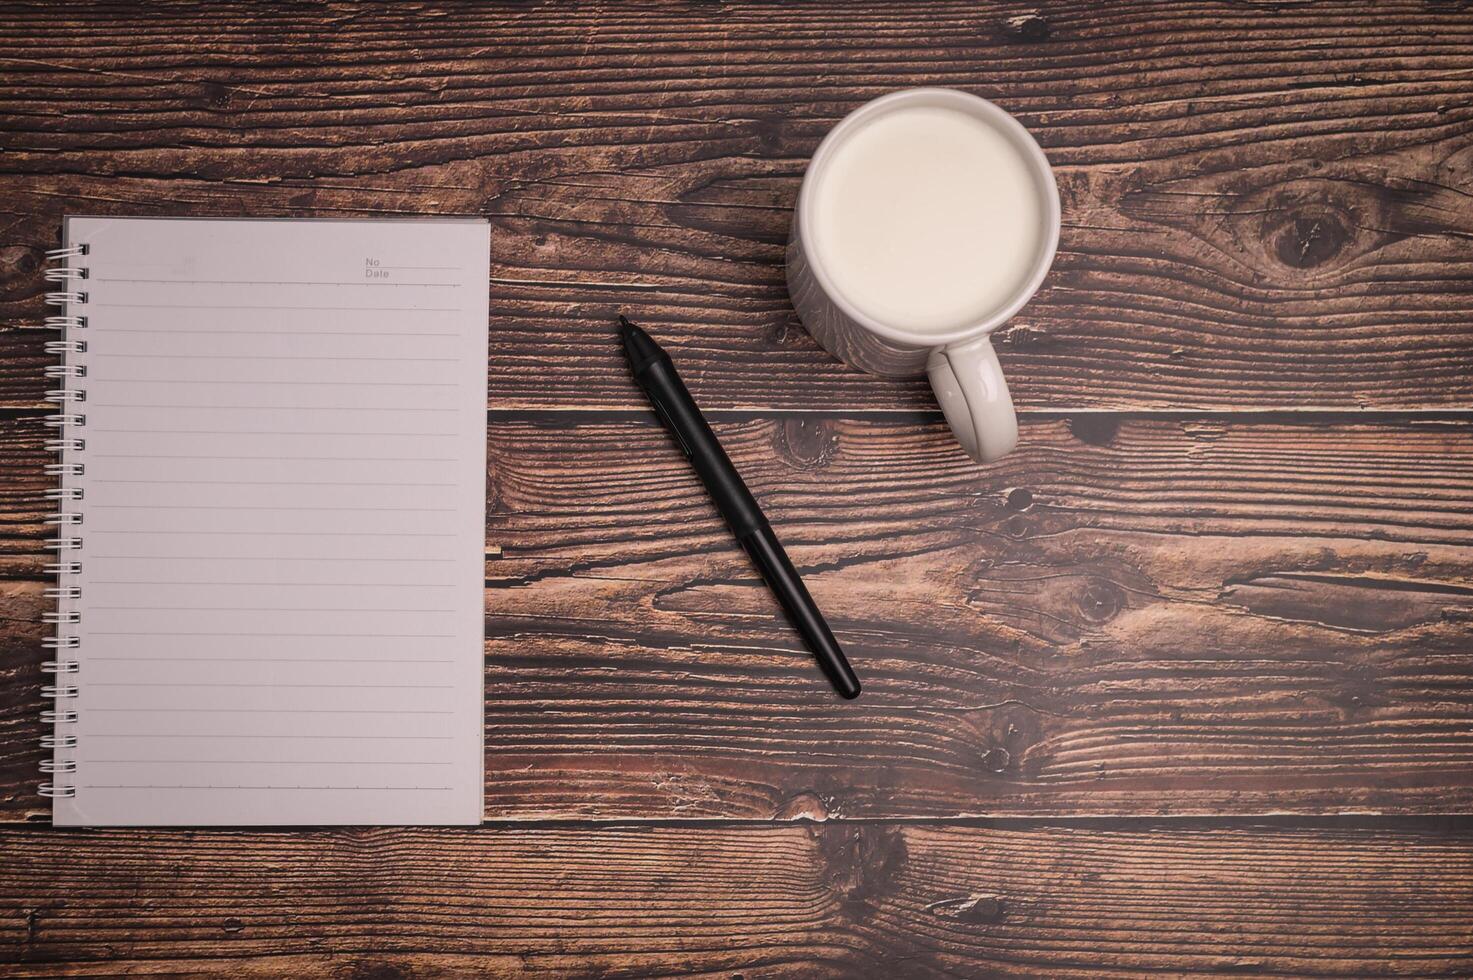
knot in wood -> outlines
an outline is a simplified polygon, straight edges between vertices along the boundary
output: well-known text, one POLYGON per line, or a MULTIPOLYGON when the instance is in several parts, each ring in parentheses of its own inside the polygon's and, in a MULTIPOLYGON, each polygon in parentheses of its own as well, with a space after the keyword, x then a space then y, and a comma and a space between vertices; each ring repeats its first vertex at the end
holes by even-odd
POLYGON ((828 804, 822 796, 812 791, 803 791, 783 801, 773 814, 773 820, 804 820, 818 822, 826 821, 830 815, 828 804))
POLYGON ((41 249, 22 246, 0 247, 0 292, 7 301, 21 299, 18 288, 16 294, 11 294, 10 286, 20 287, 24 285, 30 287, 26 295, 33 295, 42 288, 35 280, 37 272, 41 266, 41 249))
POLYGON ((1016 42, 1040 42, 1049 38, 1050 28, 1047 20, 1038 11, 1030 11, 1025 13, 1008 18, 1003 21, 1003 34, 1008 40, 1016 42))
POLYGON ((230 87, 218 81, 205 81, 200 84, 200 94, 197 100, 202 108, 215 109, 222 109, 228 107, 233 99, 233 93, 230 87))
POLYGON ((768 339, 774 347, 791 347, 802 346, 805 342, 806 333, 796 315, 775 322, 769 329, 767 333, 768 339))
POLYGON ((925 906, 925 910, 935 916, 964 922, 981 924, 1001 921, 1006 915, 1005 901, 1001 896, 989 894, 974 894, 968 896, 938 901, 925 906))
POLYGON ((1028 752, 1044 735, 1041 711, 1032 705, 1016 699, 1009 700, 982 706, 967 714, 967 720, 975 732, 975 742, 978 747, 976 765, 979 771, 996 774, 1008 772, 1027 776, 1028 752))
POLYGON ((1092 579, 1086 585, 1079 598, 1079 608, 1083 617, 1090 623, 1099 624, 1109 620, 1119 613, 1124 604, 1124 598, 1120 590, 1113 583, 1100 579, 1092 579))
POLYGON ((881 899, 894 890, 897 880, 907 861, 907 852, 904 838, 899 831, 889 828, 826 824, 818 834, 818 848, 826 869, 825 879, 838 898, 843 910, 853 919, 862 918, 869 908, 879 905, 881 899))
POLYGON ((1012 761, 1011 753, 1007 749, 1000 746, 993 746, 984 753, 981 759, 981 766, 989 772, 1000 773, 1008 769, 1012 761))
POLYGON ((766 116, 752 119, 750 125, 760 151, 764 155, 777 153, 783 147, 785 134, 785 120, 779 116, 766 116))
POLYGON ((838 437, 830 422, 806 418, 791 418, 784 421, 777 431, 774 442, 774 449, 778 456, 791 467, 802 470, 817 469, 826 465, 832 458, 837 447, 838 437))
POLYGON ((1274 253, 1285 265, 1300 269, 1312 268, 1323 264, 1338 255, 1346 245, 1347 233, 1341 222, 1333 215, 1326 214, 1318 216, 1295 216, 1280 229, 1273 244, 1274 253))
POLYGON ((338 971, 335 975, 352 980, 408 980, 410 974, 396 964, 372 960, 361 960, 349 964, 345 970, 338 971))

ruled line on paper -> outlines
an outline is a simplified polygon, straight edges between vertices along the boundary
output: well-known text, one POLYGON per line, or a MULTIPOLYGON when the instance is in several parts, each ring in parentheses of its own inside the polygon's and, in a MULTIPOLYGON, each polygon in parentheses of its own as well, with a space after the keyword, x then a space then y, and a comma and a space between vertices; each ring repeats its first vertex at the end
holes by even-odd
MULTIPOLYGON (((88 603, 87 610, 146 610, 157 613, 454 613, 455 609, 381 609, 377 607, 355 606, 350 609, 328 609, 322 606, 92 606, 88 603)), ((454 663, 454 660, 388 660, 372 659, 363 663, 454 663)), ((95 657, 104 660, 172 660, 189 659, 189 657, 95 657)), ((320 663, 359 663, 358 660, 332 657, 320 663)), ((249 660, 251 657, 220 657, 226 660, 249 660)), ((300 659, 304 663, 309 657, 289 657, 295 662, 300 659)))
MULTIPOLYGON (((87 664, 97 660, 109 660, 168 663, 413 663, 417 665, 424 663, 455 663, 454 660, 421 660, 416 657, 132 657, 111 657, 88 653, 87 664)), ((150 606, 94 606, 90 609, 150 609, 150 606)), ((396 610, 396 612, 420 612, 420 610, 396 610)))
POLYGON ((244 688, 289 689, 339 688, 348 689, 455 690, 457 685, 370 684, 344 683, 297 683, 217 682, 116 682, 88 681, 89 687, 107 687, 192 688, 244 688))
POLYGON ((189 354, 169 353, 155 354, 131 353, 97 353, 88 355, 88 361, 122 358, 131 359, 176 359, 199 360, 222 359, 233 361, 254 360, 300 361, 305 360, 341 362, 342 361, 358 361, 404 363, 458 363, 458 358, 449 357, 400 357, 388 355, 247 355, 228 353, 189 354))
MULTIPOLYGON (((312 556, 250 555, 232 555, 213 553, 208 555, 174 555, 96 554, 88 556, 92 560, 114 559, 129 560, 223 560, 237 561, 250 560, 273 561, 318 561, 352 563, 371 562, 452 563, 455 559, 383 556, 333 558, 312 556)), ((253 534, 257 532, 223 532, 205 531, 201 532, 171 532, 185 534, 215 534, 219 533, 242 534, 253 534)), ((357 536, 345 531, 344 536, 357 536)), ((265 533, 286 533, 282 532, 260 532, 265 533)), ((99 532, 104 533, 120 533, 116 532, 99 532)))
POLYGON ((213 404, 200 402, 178 403, 164 403, 100 402, 88 401, 88 405, 99 408, 159 410, 183 409, 202 412, 211 411, 284 411, 289 412, 330 411, 359 413, 364 412, 433 413, 451 414, 460 412, 455 408, 430 408, 408 407, 283 405, 257 404, 253 405, 213 404))
POLYGON ((95 758, 83 757, 78 759, 79 764, 205 764, 230 765, 373 765, 396 766, 450 766, 453 762, 438 760, 412 760, 408 761, 362 760, 234 759, 183 758, 173 759, 95 758))
POLYGON ((365 482, 361 481, 251 481, 229 480, 183 480, 177 479, 159 480, 137 479, 97 479, 92 481, 94 484, 155 485, 220 485, 243 486, 322 486, 442 488, 456 486, 452 483, 365 482))
POLYGON ((108 631, 88 630, 90 636, 138 636, 155 637, 176 636, 199 637, 251 637, 274 638, 363 638, 386 639, 455 639, 457 634, 389 633, 298 632, 204 631, 108 631))
POLYGON ((182 734, 178 732, 162 733, 93 732, 91 737, 102 738, 159 738, 172 739, 187 738, 192 740, 212 738, 221 739, 262 739, 323 740, 327 739, 346 740, 368 740, 383 741, 398 740, 453 741, 455 736, 401 735, 345 735, 252 733, 248 734, 213 733, 194 733, 182 734))
POLYGON ((344 331, 302 329, 298 330, 233 329, 221 328, 129 328, 109 326, 98 331, 103 334, 128 333, 184 334, 209 334, 292 336, 304 335, 311 336, 388 337, 439 338, 459 338, 463 334, 452 332, 387 331, 350 330, 344 331))
MULTIPOLYGON (((90 452, 88 458, 153 459, 227 461, 258 461, 353 462, 452 463, 460 461, 456 457, 326 456, 226 455, 145 453, 104 453, 90 452)), ((137 505, 151 507, 156 505, 137 505)))
POLYGON ((119 427, 100 427, 90 424, 87 431, 127 434, 155 434, 273 436, 360 436, 377 438, 394 437, 451 437, 460 434, 454 431, 446 432, 380 432, 376 431, 358 432, 349 432, 310 430, 300 430, 180 429, 119 427))
POLYGON ((89 302, 85 305, 91 308, 183 309, 253 310, 296 311, 340 311, 370 313, 395 312, 404 313, 454 313, 463 312, 461 307, 413 307, 357 306, 305 306, 283 305, 217 304, 165 304, 89 302))
MULTIPOLYGON (((304 285, 327 286, 404 286, 460 288, 461 283, 431 283, 384 280, 343 281, 261 280, 181 279, 141 279, 106 277, 89 277, 89 281, 125 284, 176 284, 199 285, 304 285)), ((396 271, 391 267, 380 267, 374 268, 386 268, 390 271, 396 271)))
POLYGON ((91 580, 91 585, 120 585, 124 586, 149 585, 227 587, 334 587, 357 588, 435 588, 448 589, 456 586, 447 584, 430 584, 414 582, 378 583, 350 582, 295 582, 271 581, 241 582, 204 581, 196 579, 175 581, 126 579, 128 580, 91 580))
POLYGON ((338 785, 309 786, 293 785, 228 785, 206 784, 92 784, 82 784, 83 789, 143 789, 166 790, 290 790, 323 791, 357 790, 374 791, 451 791, 454 787, 446 786, 360 786, 338 785))
MULTIPOLYGON (((184 510, 285 511, 378 512, 412 512, 443 513, 454 512, 457 508, 451 507, 431 508, 407 507, 330 506, 326 507, 287 505, 197 505, 171 504, 165 509, 172 510, 184 510)), ((108 509, 128 509, 159 510, 160 504, 91 504, 88 508, 93 510, 108 509)))
MULTIPOLYGON (((264 385, 276 385, 344 387, 348 386, 363 387, 431 388, 461 387, 457 382, 406 382, 262 379, 233 380, 190 378, 115 378, 96 376, 89 373, 88 381, 91 386, 98 383, 115 384, 127 384, 131 383, 152 384, 246 385, 257 387, 264 385)), ((241 358, 231 357, 235 361, 241 358)))
MULTIPOLYGON (((205 529, 199 530, 159 529, 116 529, 98 528, 94 526, 90 530, 91 534, 109 534, 182 535, 234 535, 308 537, 319 536, 366 538, 381 537, 444 538, 457 536, 451 533, 427 532, 334 531, 316 531, 226 530, 205 529)), ((136 556, 113 556, 118 557, 140 557, 136 556)), ((342 560, 357 560, 350 558, 342 560)))
POLYGON ((385 709, 297 709, 275 708, 222 708, 218 707, 204 708, 170 707, 87 707, 88 714, 97 713, 203 713, 216 714, 223 713, 246 714, 325 714, 412 715, 452 715, 457 713, 451 710, 385 709))

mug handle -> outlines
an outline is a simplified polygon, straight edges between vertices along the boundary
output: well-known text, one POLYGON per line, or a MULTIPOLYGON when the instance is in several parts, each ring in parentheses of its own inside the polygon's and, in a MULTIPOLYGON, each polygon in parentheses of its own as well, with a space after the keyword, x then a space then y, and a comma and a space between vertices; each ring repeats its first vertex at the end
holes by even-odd
POLYGON ((1017 418, 999 361, 988 335, 934 349, 928 358, 927 373, 939 404, 957 440, 973 459, 985 463, 995 461, 1015 447, 1018 435, 1017 418))

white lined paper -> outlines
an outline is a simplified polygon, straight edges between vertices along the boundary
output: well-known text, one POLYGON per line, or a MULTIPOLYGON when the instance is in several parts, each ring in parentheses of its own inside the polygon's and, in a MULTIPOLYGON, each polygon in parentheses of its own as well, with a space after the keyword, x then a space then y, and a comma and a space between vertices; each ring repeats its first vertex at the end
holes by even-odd
POLYGON ((66 357, 87 372, 71 386, 85 389, 83 447, 63 456, 85 468, 65 484, 83 490, 81 547, 66 553, 82 570, 62 581, 82 588, 62 609, 80 612, 74 674, 77 747, 56 749, 57 761, 76 761, 75 796, 54 801, 58 825, 467 824, 481 821, 485 435, 488 224, 477 220, 258 221, 69 218, 66 241, 87 244, 85 301, 67 312, 87 316, 86 350, 66 357))

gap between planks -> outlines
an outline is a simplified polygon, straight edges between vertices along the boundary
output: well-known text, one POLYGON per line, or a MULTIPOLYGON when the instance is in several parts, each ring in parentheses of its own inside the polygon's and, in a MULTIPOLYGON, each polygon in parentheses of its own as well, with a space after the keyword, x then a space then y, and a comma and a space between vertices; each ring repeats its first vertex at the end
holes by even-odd
POLYGON ((1325 814, 1266 811, 1260 814, 1064 814, 986 817, 973 815, 886 817, 697 818, 653 817, 506 819, 485 818, 477 825, 195 825, 187 826, 143 825, 57 827, 50 824, 50 813, 35 810, 23 820, 8 821, 0 816, 0 830, 25 828, 88 833, 100 831, 177 832, 282 832, 380 829, 536 831, 567 829, 662 829, 739 830, 811 825, 996 829, 1013 831, 1073 828, 1121 832, 1155 828, 1171 832, 1198 830, 1354 830, 1364 831, 1439 830, 1449 833, 1473 833, 1473 815, 1465 812, 1399 814, 1367 811, 1325 814))
MULTIPOLYGON (((1016 413, 1021 421, 1057 421, 1084 416, 1108 417, 1126 420, 1187 421, 1221 419, 1250 424, 1301 421, 1328 423, 1353 423, 1438 422, 1473 423, 1473 409, 1428 408, 1424 409, 1349 409, 1342 407, 1246 407, 1241 409, 1123 409, 1079 407, 1075 408, 1020 409, 1016 413)), ((810 408, 730 408, 702 410, 709 420, 737 422, 786 417, 935 422, 944 420, 939 407, 910 409, 810 408)), ((532 408, 487 408, 488 421, 509 421, 566 420, 573 416, 593 422, 642 421, 654 419, 650 409, 564 406, 532 408)), ((53 412, 53 407, 10 407, 0 407, 0 420, 38 418, 53 412)))

